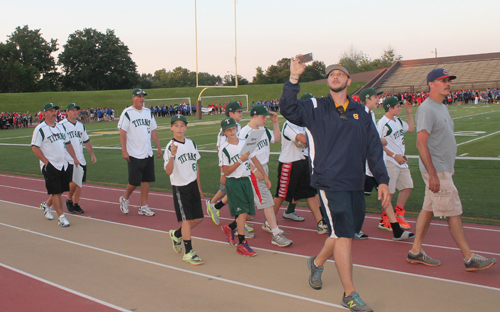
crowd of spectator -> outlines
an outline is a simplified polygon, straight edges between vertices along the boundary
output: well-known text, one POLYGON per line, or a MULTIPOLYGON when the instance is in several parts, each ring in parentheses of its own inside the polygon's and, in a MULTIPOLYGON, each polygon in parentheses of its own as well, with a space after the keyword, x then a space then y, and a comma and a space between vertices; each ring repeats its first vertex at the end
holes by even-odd
POLYGON ((252 102, 252 107, 254 107, 256 105, 263 105, 267 107, 269 111, 276 112, 280 111, 279 110, 279 100, 275 99, 271 100, 267 100, 263 101, 252 102))
POLYGON ((33 121, 33 115, 28 112, 23 114, 23 113, 18 112, 6 113, 2 112, 0 115, 0 129, 7 129, 24 128, 29 126, 32 125, 33 121))

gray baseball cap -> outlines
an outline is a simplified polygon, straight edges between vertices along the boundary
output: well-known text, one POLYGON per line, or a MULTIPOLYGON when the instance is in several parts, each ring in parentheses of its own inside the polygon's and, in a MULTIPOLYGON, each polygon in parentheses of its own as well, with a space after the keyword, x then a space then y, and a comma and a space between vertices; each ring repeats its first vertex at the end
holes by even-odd
POLYGON ((350 78, 350 74, 347 68, 341 65, 337 64, 332 64, 327 67, 325 71, 326 77, 328 77, 330 73, 334 70, 340 70, 346 74, 347 74, 348 78, 350 78))

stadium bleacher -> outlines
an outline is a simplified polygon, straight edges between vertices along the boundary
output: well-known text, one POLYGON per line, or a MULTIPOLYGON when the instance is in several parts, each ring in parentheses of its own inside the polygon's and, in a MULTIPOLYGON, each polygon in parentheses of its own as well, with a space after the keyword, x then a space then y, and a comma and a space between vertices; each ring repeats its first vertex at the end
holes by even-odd
POLYGON ((387 93, 425 91, 427 90, 426 79, 427 73, 433 69, 441 67, 446 69, 450 74, 458 76, 452 85, 452 90, 467 89, 473 89, 484 90, 487 88, 500 88, 500 53, 487 53, 481 54, 447 57, 433 58, 416 60, 398 61, 388 70, 381 77, 377 77, 367 83, 363 88, 368 86, 387 93))

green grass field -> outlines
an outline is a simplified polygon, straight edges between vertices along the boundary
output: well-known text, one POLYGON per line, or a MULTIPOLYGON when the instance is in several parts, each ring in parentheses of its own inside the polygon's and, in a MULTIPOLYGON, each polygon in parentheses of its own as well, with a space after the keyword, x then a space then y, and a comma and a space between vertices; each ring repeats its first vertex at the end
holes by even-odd
MULTIPOLYGON (((64 108, 70 103, 76 103, 83 109, 101 107, 113 107, 116 111, 116 116, 120 115, 121 111, 132 103, 132 90, 113 90, 109 91, 54 92, 26 93, 0 93, 0 112, 26 112, 35 113, 42 109, 43 105, 50 102, 64 108)), ((253 101, 279 99, 283 88, 283 84, 271 84, 269 85, 248 85, 240 86, 236 89, 226 88, 216 88, 208 89, 203 92, 202 96, 210 96, 233 95, 248 94, 249 104, 253 101)), ((172 88, 150 89, 146 90, 148 94, 147 99, 178 98, 190 97, 192 105, 195 105, 202 88, 193 88, 172 88)), ((301 83, 301 93, 311 93, 318 97, 323 95, 327 95, 329 91, 326 83, 301 83)), ((366 83, 364 81, 352 82, 352 84, 348 91, 353 92, 366 83)), ((223 98, 222 103, 227 100, 223 98)))
MULTIPOLYGON (((483 105, 453 106, 448 108, 455 124, 456 139, 458 144, 458 157, 456 163, 455 182, 460 193, 464 209, 464 217, 470 222, 500 225, 500 210, 495 192, 500 188, 500 139, 500 104, 483 105)), ((106 185, 126 186, 127 172, 126 162, 121 157, 117 121, 86 124, 98 160, 97 164, 88 164, 88 182, 106 185)), ((219 172, 215 150, 216 135, 224 115, 211 115, 197 121, 195 117, 189 117, 189 126, 186 136, 194 140, 198 146, 202 157, 199 161, 202 187, 206 197, 212 195, 218 190, 219 172)), ((37 159, 31 150, 30 145, 33 128, 0 131, 0 172, 41 177, 37 159)), ((406 205, 407 213, 415 216, 420 210, 423 201, 424 187, 418 167, 418 159, 412 156, 418 155, 415 143, 416 133, 406 133, 405 140, 409 162, 415 187, 406 205)), ((163 170, 163 159, 156 159, 157 182, 151 185, 156 191, 171 192, 170 180, 163 170)), ((273 183, 272 193, 274 194, 277 177, 278 154, 280 150, 280 144, 273 144, 271 150, 277 154, 271 155, 269 166, 270 170, 270 178, 273 183)), ((171 138, 168 118, 157 119, 160 142, 163 148, 171 138)), ((367 199, 368 212, 380 212, 375 193, 367 199)), ((245 125, 249 119, 249 114, 244 114, 241 124, 245 125)), ((375 111, 378 120, 384 114, 380 108, 375 111)), ((280 125, 284 122, 284 118, 280 116, 280 125)), ((401 117, 406 120, 404 109, 401 117)), ((269 120, 268 126, 272 127, 269 120)), ((417 113, 415 107, 413 113, 417 113)))

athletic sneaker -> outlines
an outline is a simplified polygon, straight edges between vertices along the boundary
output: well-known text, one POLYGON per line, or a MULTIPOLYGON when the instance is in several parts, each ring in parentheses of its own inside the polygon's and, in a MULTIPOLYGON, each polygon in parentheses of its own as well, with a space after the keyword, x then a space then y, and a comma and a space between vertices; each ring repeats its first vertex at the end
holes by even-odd
POLYGON ((305 220, 306 219, 300 216, 295 212, 289 213, 284 212, 283 214, 283 218, 295 221, 301 222, 305 220))
POLYGON ((395 241, 398 241, 407 240, 415 237, 414 233, 407 231, 403 231, 403 232, 400 237, 395 237, 391 238, 395 241))
POLYGON ((123 195, 119 199, 120 205, 120 209, 124 214, 128 214, 129 210, 128 206, 129 204, 129 200, 126 200, 123 195))
POLYGON ((318 234, 323 234, 328 233, 328 227, 324 221, 325 220, 320 220, 317 225, 317 230, 318 234))
POLYGON ((467 272, 483 270, 489 268, 496 263, 496 258, 486 258, 480 255, 474 253, 469 261, 464 260, 465 267, 467 272))
POLYGON ((363 240, 364 239, 368 239, 369 237, 368 235, 361 231, 359 233, 355 233, 354 236, 355 239, 363 240))
MULTIPOLYGON (((267 220, 263 223, 262 228, 263 230, 271 234, 272 234, 272 230, 269 225, 268 221, 267 220)), ((283 235, 285 232, 284 231, 280 229, 280 233, 279 234, 283 235)))
POLYGON ((272 244, 276 245, 280 247, 286 247, 292 244, 293 242, 292 240, 288 239, 283 235, 281 234, 277 234, 279 235, 273 235, 272 240, 272 244))
POLYGON ((220 223, 219 214, 220 216, 220 211, 215 208, 215 204, 210 203, 210 200, 206 200, 206 205, 208 214, 210 215, 213 221, 216 225, 219 225, 220 223))
POLYGON ((349 311, 358 312, 360 311, 365 312, 373 312, 373 310, 362 300, 357 292, 353 291, 350 295, 346 297, 344 292, 344 294, 342 300, 342 306, 346 307, 347 308, 351 310, 349 311))
POLYGON ((229 244, 233 246, 235 246, 236 245, 235 234, 233 230, 232 232, 228 225, 224 225, 222 226, 221 227, 222 231, 226 234, 226 238, 229 244))
POLYGON ((74 211, 75 212, 80 214, 84 213, 84 209, 83 211, 78 203, 77 203, 73 205, 74 211))
POLYGON ((65 204, 68 212, 70 213, 74 213, 75 212, 74 207, 73 201, 71 200, 66 200, 65 204))
POLYGON ((62 227, 68 227, 70 224, 65 215, 63 213, 60 217, 59 215, 58 221, 58 225, 60 225, 62 227))
POLYGON ((397 222, 399 223, 401 228, 406 230, 409 229, 410 229, 410 225, 407 222, 404 217, 405 211, 404 209, 396 208, 396 210, 395 214, 397 222))
POLYGON ((387 218, 387 222, 382 222, 384 223, 379 222, 378 228, 381 229, 393 232, 392 227, 390 223, 387 218))
POLYGON ((312 256, 314 257, 310 257, 307 261, 307 264, 310 271, 309 283, 312 288, 318 290, 322 288, 322 282, 321 278, 324 268, 323 264, 318 266, 314 264, 314 259, 315 261, 316 256, 312 256))
POLYGON ((45 218, 49 220, 53 220, 53 216, 52 214, 51 207, 48 207, 46 204, 46 202, 44 202, 40 204, 40 208, 43 210, 45 218))
MULTIPOLYGON (((248 239, 253 239, 255 236, 255 234, 251 232, 248 231, 246 227, 245 228, 244 232, 245 234, 245 238, 248 239)), ((237 236, 237 233, 236 234, 237 236)))
POLYGON ((253 232, 254 230, 254 228, 250 226, 246 223, 245 224, 245 229, 249 232, 253 232))
POLYGON ((426 255, 426 253, 422 249, 420 253, 416 254, 411 253, 411 249, 408 253, 407 261, 410 263, 415 264, 422 264, 430 266, 438 266, 440 265, 440 261, 436 259, 434 259, 426 255))
POLYGON ((245 256, 252 257, 257 255, 256 252, 251 249, 246 240, 245 239, 242 243, 237 246, 236 252, 241 255, 245 256))
POLYGON ((154 216, 155 214, 156 213, 152 212, 148 206, 149 205, 144 205, 146 206, 141 206, 138 211, 138 214, 141 215, 150 216, 154 216))
POLYGON ((182 237, 178 238, 174 235, 174 234, 176 230, 169 230, 169 236, 172 241, 174 251, 177 253, 181 253, 182 249, 182 237))
POLYGON ((183 255, 183 261, 192 265, 200 265, 204 263, 204 261, 198 256, 194 250, 193 248, 190 252, 183 255))

